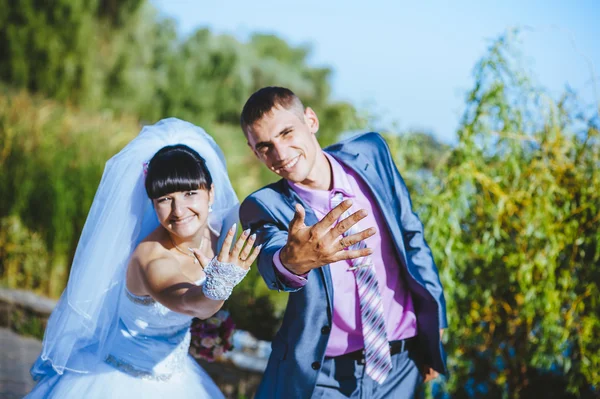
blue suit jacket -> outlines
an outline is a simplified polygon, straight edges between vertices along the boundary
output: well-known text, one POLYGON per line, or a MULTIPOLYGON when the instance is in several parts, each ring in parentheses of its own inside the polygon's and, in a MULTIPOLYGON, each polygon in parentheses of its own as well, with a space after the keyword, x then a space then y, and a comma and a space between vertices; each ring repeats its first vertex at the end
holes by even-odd
MULTIPOLYGON (((244 228, 250 228, 259 235, 257 241, 264 244, 258 260, 258 268, 268 287, 275 290, 290 292, 287 306, 281 327, 272 341, 272 354, 255 398, 310 398, 314 389, 320 365, 323 360, 332 322, 333 288, 329 265, 310 271, 306 285, 299 289, 288 287, 277 277, 272 260, 275 253, 287 243, 287 230, 298 202, 306 208, 306 225, 312 225, 318 221, 313 212, 290 187, 284 179, 256 191, 244 200, 240 208, 240 219, 244 228)), ((423 362, 446 375, 445 353, 440 342, 439 328, 447 328, 445 299, 437 270, 430 250, 424 238, 422 224, 412 210, 411 201, 405 184, 394 163, 385 140, 378 133, 367 133, 324 149, 343 164, 356 171, 368 185, 387 223, 408 288, 411 292, 417 317, 419 345, 423 362)))

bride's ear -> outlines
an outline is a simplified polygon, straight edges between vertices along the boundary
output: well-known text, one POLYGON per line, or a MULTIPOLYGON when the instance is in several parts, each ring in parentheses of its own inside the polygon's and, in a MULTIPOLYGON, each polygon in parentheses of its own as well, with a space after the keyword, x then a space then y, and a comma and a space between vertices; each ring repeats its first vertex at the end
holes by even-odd
POLYGON ((212 205, 214 202, 214 183, 212 183, 209 192, 209 196, 208 201, 209 207, 212 207, 212 205))

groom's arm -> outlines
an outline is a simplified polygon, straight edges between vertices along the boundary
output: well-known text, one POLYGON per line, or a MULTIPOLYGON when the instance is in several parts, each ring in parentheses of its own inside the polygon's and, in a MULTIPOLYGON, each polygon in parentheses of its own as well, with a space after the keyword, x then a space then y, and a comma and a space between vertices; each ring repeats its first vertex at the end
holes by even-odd
POLYGON ((244 200, 240 208, 240 220, 244 229, 250 228, 253 233, 257 234, 257 243, 263 245, 262 249, 257 261, 257 265, 260 273, 269 289, 288 292, 294 292, 300 290, 306 284, 306 280, 299 276, 294 275, 285 269, 281 263, 276 264, 280 251, 287 242, 288 236, 287 228, 281 220, 277 220, 265 205, 254 194, 244 200), (283 270, 278 270, 278 265, 283 270))

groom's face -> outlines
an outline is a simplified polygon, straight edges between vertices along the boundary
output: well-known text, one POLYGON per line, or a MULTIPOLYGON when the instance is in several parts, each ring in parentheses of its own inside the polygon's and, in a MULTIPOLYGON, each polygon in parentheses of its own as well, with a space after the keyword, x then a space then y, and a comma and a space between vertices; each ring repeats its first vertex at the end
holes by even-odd
POLYGON ((259 160, 275 173, 285 179, 298 183, 303 183, 315 173, 314 167, 316 158, 320 147, 315 135, 318 129, 318 118, 312 109, 306 107, 306 110, 286 109, 275 106, 272 110, 251 126, 247 133, 248 144, 259 160))

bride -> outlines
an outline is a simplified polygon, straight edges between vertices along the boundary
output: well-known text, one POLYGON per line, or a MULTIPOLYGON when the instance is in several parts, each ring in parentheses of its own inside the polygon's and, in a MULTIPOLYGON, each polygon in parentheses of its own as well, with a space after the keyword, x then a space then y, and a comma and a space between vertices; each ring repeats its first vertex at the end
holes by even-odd
POLYGON ((27 398, 160 398, 169 397, 203 399, 224 397, 211 379, 188 354, 190 338, 189 326, 193 317, 208 318, 219 310, 235 285, 243 279, 261 249, 254 246, 255 236, 246 231, 234 243, 238 202, 227 175, 223 154, 211 137, 198 127, 171 117, 144 128, 138 136, 108 162, 77 247, 68 284, 48 322, 41 355, 30 370, 37 384, 27 398))

